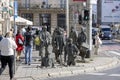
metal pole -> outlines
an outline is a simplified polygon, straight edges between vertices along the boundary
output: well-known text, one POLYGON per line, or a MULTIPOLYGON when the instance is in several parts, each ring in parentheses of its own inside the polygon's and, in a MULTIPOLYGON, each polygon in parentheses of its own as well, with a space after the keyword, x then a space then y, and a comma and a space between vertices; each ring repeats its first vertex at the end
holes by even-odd
POLYGON ((66 21, 67 33, 67 37, 69 37, 69 0, 66 0, 66 21))
POLYGON ((91 57, 92 55, 92 5, 91 0, 88 0, 88 4, 89 12, 89 16, 88 29, 88 41, 90 53, 91 57))
MULTIPOLYGON (((16 0, 14 0, 14 38, 17 32, 17 29, 15 16, 16 12, 15 9, 16 11, 15 6, 16 8, 15 4, 16 6, 16 0)), ((16 50, 14 50, 14 75, 16 71, 16 50)))

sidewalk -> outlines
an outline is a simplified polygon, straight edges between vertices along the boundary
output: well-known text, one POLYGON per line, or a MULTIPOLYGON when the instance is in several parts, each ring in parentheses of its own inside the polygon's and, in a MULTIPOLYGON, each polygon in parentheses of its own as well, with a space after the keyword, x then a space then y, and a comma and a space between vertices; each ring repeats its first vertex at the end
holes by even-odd
POLYGON ((118 60, 116 58, 102 57, 96 57, 95 56, 94 61, 90 61, 89 63, 77 63, 77 65, 76 66, 68 67, 64 67, 50 68, 46 68, 40 69, 42 68, 36 68, 37 64, 38 65, 37 63, 33 63, 31 66, 25 65, 23 65, 19 66, 15 75, 16 80, 39 80, 43 78, 52 77, 62 76, 66 76, 74 74, 79 74, 89 72, 99 71, 105 69, 107 69, 114 66, 118 64, 118 60))
MULTIPOLYGON (((58 67, 54 68, 37 68, 37 65, 40 65, 40 62, 39 61, 35 61, 35 59, 39 59, 38 52, 39 51, 33 51, 33 60, 31 65, 29 66, 30 65, 25 65, 24 62, 24 54, 22 54, 22 62, 18 62, 20 63, 17 62, 17 69, 15 76, 14 76, 16 80, 38 80, 50 77, 68 76, 71 75, 80 74, 88 72, 100 71, 106 69, 108 69, 115 66, 119 63, 119 60, 117 58, 109 57, 108 57, 104 55, 98 55, 93 57, 93 61, 90 61, 90 59, 85 59, 89 62, 87 63, 83 63, 77 62, 76 66, 66 67, 62 66, 62 68, 60 65, 56 64, 54 64, 58 67)), ((8 71, 8 67, 4 72, 2 76, 0 76, 0 80, 9 80, 8 71)))
MULTIPOLYGON (((118 64, 119 60, 115 58, 111 57, 107 57, 107 56, 100 54, 102 55, 98 55, 93 57, 93 61, 90 61, 90 59, 85 59, 89 62, 87 63, 81 63, 79 62, 75 65, 77 66, 66 67, 62 66, 62 68, 60 65, 56 64, 54 64, 58 67, 54 68, 37 68, 37 65, 40 65, 40 62, 38 61, 34 61, 33 62, 30 66, 26 65, 25 66, 23 62, 20 66, 19 66, 15 75, 16 80, 38 80, 49 77, 63 76, 66 75, 64 76, 79 74, 89 72, 100 71, 106 69, 107 69, 114 66, 118 64)), ((32 59, 34 60, 36 58, 38 59, 39 57, 38 58, 38 53, 39 52, 35 51, 32 53, 34 54, 33 57, 35 57, 35 58, 32 59)))

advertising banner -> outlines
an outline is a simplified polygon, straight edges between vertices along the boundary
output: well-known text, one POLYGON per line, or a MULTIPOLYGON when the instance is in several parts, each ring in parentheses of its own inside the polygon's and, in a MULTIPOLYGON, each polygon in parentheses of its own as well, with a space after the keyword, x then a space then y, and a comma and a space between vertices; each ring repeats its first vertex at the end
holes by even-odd
POLYGON ((104 22, 120 22, 120 0, 102 0, 102 4, 101 13, 101 21, 104 22))

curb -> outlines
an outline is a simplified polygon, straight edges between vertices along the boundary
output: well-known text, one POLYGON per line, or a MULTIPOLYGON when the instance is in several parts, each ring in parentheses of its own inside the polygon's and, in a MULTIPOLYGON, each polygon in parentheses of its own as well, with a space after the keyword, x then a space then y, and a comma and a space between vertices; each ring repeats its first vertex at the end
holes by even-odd
POLYGON ((116 58, 113 58, 115 59, 111 62, 110 62, 107 64, 101 66, 97 66, 95 67, 95 71, 98 71, 110 68, 118 64, 119 62, 120 61, 116 58))
MULTIPOLYGON (((73 68, 69 69, 65 68, 61 71, 62 70, 58 71, 49 72, 37 75, 32 75, 31 78, 32 76, 32 80, 36 80, 37 78, 37 80, 41 78, 42 79, 44 79, 52 77, 54 78, 55 77, 61 77, 75 75, 79 74, 83 74, 87 73, 100 71, 103 70, 109 69, 113 67, 117 66, 117 63, 118 65, 120 61, 119 61, 116 57, 112 58, 110 62, 100 65, 102 64, 100 64, 96 66, 84 68, 78 67, 79 68, 75 68, 71 69, 73 68)), ((26 80, 26 78, 22 77, 24 78, 16 77, 16 80, 26 80)), ((30 77, 25 76, 28 78, 30 77)))
MULTIPOLYGON (((103 70, 108 69, 117 65, 118 63, 119 65, 119 60, 116 58, 112 58, 114 59, 110 62, 104 65, 99 65, 95 67, 93 67, 82 69, 81 68, 79 69, 80 68, 73 70, 68 70, 57 72, 49 73, 45 74, 49 76, 39 76, 39 78, 43 77, 41 78, 50 77, 56 77, 65 76, 74 75, 87 73, 100 71, 103 70)), ((38 76, 37 75, 37 77, 38 77, 38 76)))

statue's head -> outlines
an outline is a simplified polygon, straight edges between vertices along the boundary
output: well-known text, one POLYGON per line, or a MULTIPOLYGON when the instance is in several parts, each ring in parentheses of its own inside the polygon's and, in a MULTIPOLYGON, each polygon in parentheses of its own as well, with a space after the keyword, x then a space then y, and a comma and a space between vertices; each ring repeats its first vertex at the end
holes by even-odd
POLYGON ((69 38, 68 40, 68 44, 72 44, 73 41, 72 38, 69 38))
POLYGON ((72 25, 71 30, 72 31, 74 31, 74 27, 72 25))

